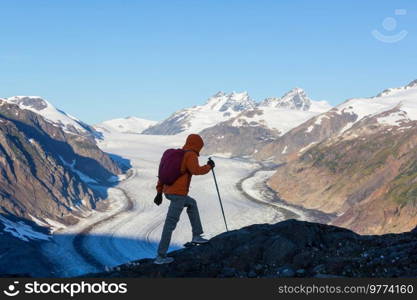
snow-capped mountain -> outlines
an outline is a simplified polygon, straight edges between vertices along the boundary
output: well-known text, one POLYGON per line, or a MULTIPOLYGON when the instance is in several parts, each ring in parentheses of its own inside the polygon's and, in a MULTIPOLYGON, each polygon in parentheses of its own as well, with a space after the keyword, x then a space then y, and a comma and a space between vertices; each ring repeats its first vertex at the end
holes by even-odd
POLYGON ((256 104, 250 97, 247 92, 239 93, 234 92, 226 95, 224 92, 219 92, 213 96, 203 105, 181 110, 173 114, 167 119, 152 126, 144 131, 145 134, 172 135, 182 133, 197 133, 206 128, 208 128, 225 121, 239 114, 240 112, 255 108, 256 104))
POLYGON ((270 129, 279 131, 280 136, 281 135, 316 115, 327 111, 333 107, 325 101, 314 101, 308 98, 305 92, 299 88, 295 88, 280 98, 268 98, 263 101, 254 109, 243 112, 233 119, 232 126, 238 127, 243 126, 263 126, 270 129))
POLYGON ((309 110, 311 106, 311 101, 303 90, 299 88, 295 88, 290 91, 280 98, 268 98, 261 102, 259 106, 263 107, 284 108, 300 110, 309 110))
POLYGON ((343 132, 350 128, 357 122, 363 119, 378 115, 385 112, 392 111, 384 117, 377 119, 380 124, 396 126, 400 126, 400 123, 407 122, 411 120, 417 120, 417 81, 414 81, 406 86, 387 90, 372 98, 365 98, 351 99, 335 108, 335 112, 339 114, 350 114, 356 116, 356 120, 347 124, 342 131, 343 132))
POLYGON ((247 92, 238 93, 233 91, 231 94, 227 95, 223 92, 218 92, 217 94, 210 98, 205 106, 207 106, 202 110, 207 110, 207 109, 215 111, 224 112, 238 112, 253 108, 256 106, 255 102, 251 99, 247 92))
POLYGON ((19 106, 19 108, 25 110, 29 110, 38 114, 42 116, 46 120, 55 126, 61 127, 66 133, 76 134, 83 135, 94 134, 93 130, 90 126, 86 124, 74 117, 56 108, 50 103, 46 100, 40 97, 36 96, 15 96, 13 97, 4 99, 0 99, 11 104, 15 104, 19 106))
POLYGON ((257 159, 264 159, 273 157, 278 161, 293 153, 303 152, 312 146, 330 137, 334 137, 343 134, 356 125, 358 122, 375 118, 375 124, 379 126, 389 127, 391 126, 399 128, 409 122, 417 119, 417 81, 414 81, 403 87, 387 89, 373 98, 356 98, 348 100, 336 107, 309 120, 288 132, 283 136, 267 145, 257 153, 257 159))
POLYGON ((407 85, 402 87, 396 88, 390 88, 385 90, 376 96, 376 97, 380 97, 387 96, 394 94, 397 92, 406 90, 416 88, 417 86, 417 80, 414 80, 407 85))
POLYGON ((135 117, 128 117, 126 118, 121 118, 109 120, 96 125, 93 127, 98 131, 103 131, 121 133, 130 133, 137 134, 141 133, 146 129, 156 124, 158 122, 154 121, 148 120, 135 117))
POLYGON ((280 98, 268 98, 259 104, 254 108, 243 111, 235 117, 204 130, 201 133, 206 140, 206 146, 204 152, 208 154, 221 154, 229 156, 235 156, 250 155, 260 150, 264 145, 273 141, 287 132, 315 116, 323 112, 327 111, 332 107, 325 101, 314 101, 308 98, 305 92, 299 88, 295 88, 280 98))

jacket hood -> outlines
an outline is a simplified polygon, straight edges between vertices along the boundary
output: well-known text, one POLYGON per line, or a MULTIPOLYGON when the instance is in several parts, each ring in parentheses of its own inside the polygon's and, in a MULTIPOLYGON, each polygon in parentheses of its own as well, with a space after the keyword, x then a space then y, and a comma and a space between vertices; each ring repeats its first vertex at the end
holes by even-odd
POLYGON ((199 155, 200 152, 204 145, 204 144, 203 140, 200 135, 196 134, 190 134, 187 138, 185 145, 183 146, 183 150, 190 150, 195 152, 199 155))

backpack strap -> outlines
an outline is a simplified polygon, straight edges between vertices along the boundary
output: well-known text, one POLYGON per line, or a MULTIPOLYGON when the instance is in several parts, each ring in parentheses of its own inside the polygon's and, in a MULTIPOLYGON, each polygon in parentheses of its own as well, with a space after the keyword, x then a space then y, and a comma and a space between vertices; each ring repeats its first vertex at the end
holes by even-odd
MULTIPOLYGON (((197 154, 198 155, 198 153, 197 153, 193 150, 184 150, 185 154, 186 153, 189 152, 193 152, 197 154)), ((187 174, 191 175, 191 174, 186 168, 186 170, 183 174, 189 173, 187 174)), ((185 156, 185 155, 184 153, 184 158, 185 156)))

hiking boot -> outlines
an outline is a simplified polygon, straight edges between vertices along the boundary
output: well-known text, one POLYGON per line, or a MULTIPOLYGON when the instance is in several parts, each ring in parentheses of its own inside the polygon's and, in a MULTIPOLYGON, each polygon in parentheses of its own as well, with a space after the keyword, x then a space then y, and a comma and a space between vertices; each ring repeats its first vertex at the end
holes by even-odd
POLYGON ((163 257, 158 255, 154 261, 154 264, 161 265, 165 264, 169 264, 173 262, 174 262, 174 258, 170 257, 165 257, 167 256, 163 257))
POLYGON ((192 243, 197 244, 206 244, 210 241, 200 236, 196 236, 194 237, 193 238, 192 243))

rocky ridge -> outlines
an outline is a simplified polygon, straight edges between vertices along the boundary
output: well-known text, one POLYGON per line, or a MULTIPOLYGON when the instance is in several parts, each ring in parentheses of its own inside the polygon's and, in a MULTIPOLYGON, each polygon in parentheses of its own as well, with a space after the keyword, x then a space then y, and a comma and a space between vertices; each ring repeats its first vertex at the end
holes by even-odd
POLYGON ((416 231, 396 235, 374 236, 361 236, 349 230, 321 224, 288 220, 274 225, 254 225, 234 231, 222 234, 211 239, 209 244, 188 249, 183 249, 169 253, 176 261, 170 265, 158 266, 153 264, 153 260, 146 259, 130 263, 99 274, 91 274, 86 276, 109 278, 134 277, 153 278, 170 278, 174 277, 197 278, 229 278, 233 277, 250 278, 307 277, 329 278, 338 277, 417 277, 416 231))

